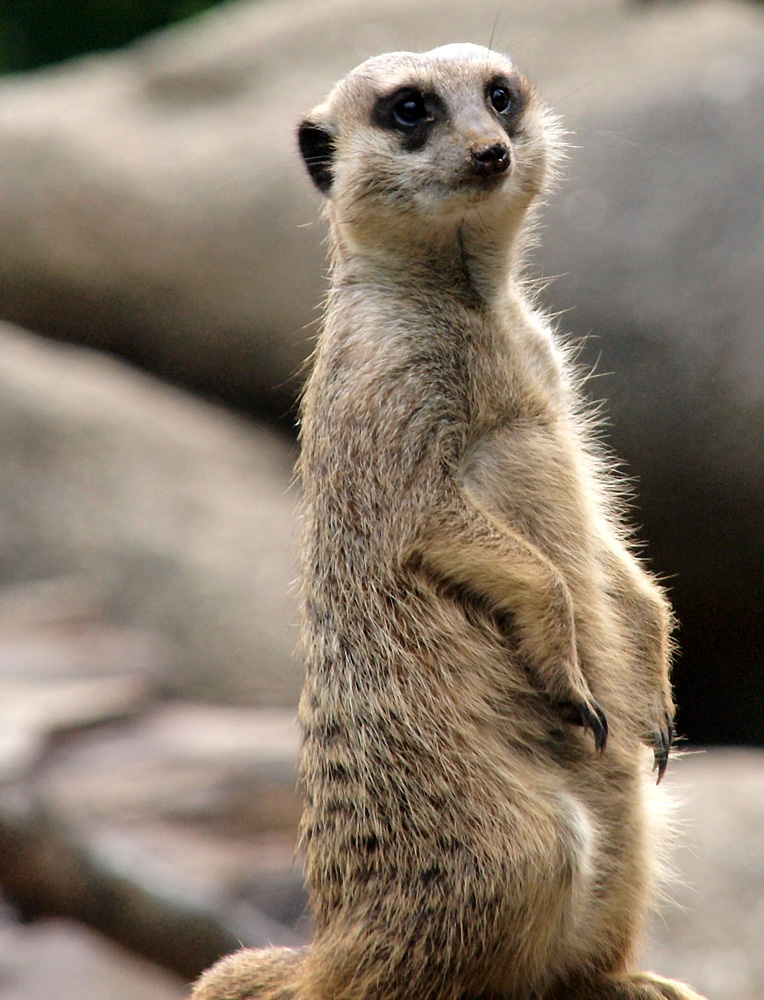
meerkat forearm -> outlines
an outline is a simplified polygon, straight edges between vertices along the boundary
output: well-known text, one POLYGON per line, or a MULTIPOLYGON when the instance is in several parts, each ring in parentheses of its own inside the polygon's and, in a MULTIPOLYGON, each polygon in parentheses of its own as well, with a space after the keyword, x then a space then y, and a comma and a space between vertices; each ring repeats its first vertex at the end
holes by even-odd
POLYGON ((486 511, 481 510, 466 496, 455 495, 450 505, 440 511, 423 534, 416 556, 435 574, 494 607, 499 614, 509 616, 520 640, 519 647, 537 684, 559 705, 574 706, 581 714, 584 724, 593 728, 597 747, 602 748, 608 735, 604 712, 595 700, 578 661, 574 610, 569 590, 560 572, 536 546, 486 511))
POLYGON ((672 646, 671 635, 674 623, 673 613, 663 591, 644 570, 623 544, 613 542, 606 547, 605 557, 610 583, 610 592, 635 624, 643 642, 645 668, 652 670, 661 683, 668 678, 669 663, 672 646))
POLYGON ((603 556, 609 578, 609 592, 624 620, 631 624, 634 650, 633 667, 635 687, 644 691, 642 700, 645 712, 644 726, 641 734, 643 741, 653 748, 658 781, 663 777, 675 735, 674 721, 675 709, 669 676, 674 617, 664 592, 646 572, 622 542, 614 538, 606 544, 603 556))

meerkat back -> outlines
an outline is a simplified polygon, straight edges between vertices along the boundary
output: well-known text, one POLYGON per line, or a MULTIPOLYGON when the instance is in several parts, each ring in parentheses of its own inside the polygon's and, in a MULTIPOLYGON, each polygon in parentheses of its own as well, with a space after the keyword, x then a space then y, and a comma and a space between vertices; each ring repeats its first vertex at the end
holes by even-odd
POLYGON ((525 236, 559 154, 559 126, 508 58, 475 45, 451 45, 422 54, 396 52, 368 60, 346 77, 300 126, 299 143, 309 174, 324 197, 331 236, 331 283, 324 324, 302 402, 300 475, 303 487, 302 608, 306 680, 300 708, 305 806, 301 831, 316 934, 309 950, 242 951, 211 969, 194 988, 195 1000, 525 1000, 529 998, 698 1000, 690 987, 636 969, 635 957, 656 881, 659 830, 647 786, 664 772, 674 731, 669 669, 671 615, 663 592, 630 552, 616 478, 595 438, 567 351, 525 292, 520 270, 525 236))

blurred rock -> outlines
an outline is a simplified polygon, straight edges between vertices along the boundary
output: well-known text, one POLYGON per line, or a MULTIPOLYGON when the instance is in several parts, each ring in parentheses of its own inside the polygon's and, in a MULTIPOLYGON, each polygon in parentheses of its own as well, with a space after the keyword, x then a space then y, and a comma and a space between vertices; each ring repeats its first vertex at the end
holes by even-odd
MULTIPOLYGON (((220 808, 222 800, 209 789, 247 789, 246 767, 256 774, 267 761, 278 762, 293 783, 297 744, 294 720, 286 713, 171 705, 146 719, 80 735, 48 760, 33 783, 37 794, 105 857, 116 859, 125 870, 139 871, 154 886, 178 881, 204 898, 229 900, 234 914, 236 899, 249 901, 275 919, 297 925, 299 935, 308 935, 300 860, 295 854, 297 812, 283 813, 282 828, 267 835, 260 822, 265 806, 250 812, 220 808), (189 811, 191 781, 184 786, 166 779, 195 771, 197 795, 189 811), (113 773, 112 788, 105 787, 108 771, 113 773)), ((671 855, 677 874, 666 889, 669 899, 651 928, 651 945, 642 965, 687 981, 711 1000, 761 1000, 764 989, 764 751, 717 749, 673 759, 664 782, 678 803, 678 842, 671 855)), ((15 969, 30 962, 41 967, 33 976, 51 975, 58 951, 34 951, 34 941, 43 937, 45 927, 14 932, 18 941, 30 934, 33 946, 13 947, 15 969)), ((59 966, 64 992, 79 982, 76 964, 59 966)), ((278 786, 249 782, 249 794, 266 800, 278 786)), ((7 937, 0 928, 0 975, 9 966, 7 937)), ((43 993, 19 993, 19 1000, 41 997, 43 993)))
POLYGON ((77 924, 56 920, 21 928, 9 922, 0 922, 0 989, 4 1000, 41 1000, 48 997, 57 1000, 139 1000, 182 1000, 188 993, 187 986, 179 979, 137 958, 77 924))
MULTIPOLYGON (((0 528, 0 579, 20 584, 70 575, 86 581, 98 600, 102 622, 137 630, 132 642, 101 650, 104 670, 117 666, 116 657, 148 655, 165 691, 266 704, 295 704, 301 684, 301 668, 293 653, 296 639, 292 552, 293 510, 288 490, 293 456, 290 446, 275 434, 192 399, 116 362, 76 348, 51 344, 5 325, 0 328, 0 528)), ((25 641, 5 622, 6 644, 16 635, 15 651, 0 641, 4 677, 12 679, 14 655, 18 679, 27 677, 35 642, 25 641)), ((89 650, 80 649, 81 667, 98 654, 91 629, 89 650)), ((49 648, 66 651, 66 644, 49 629, 49 648)))
POLYGON ((0 680, 0 784, 24 775, 29 771, 44 749, 46 740, 50 735, 120 718, 138 711, 148 701, 149 689, 144 678, 127 676, 46 681, 0 680))
POLYGON ((170 702, 157 704, 150 712, 117 726, 102 727, 85 738, 62 743, 38 770, 35 788, 71 825, 84 828, 104 822, 132 826, 165 822, 198 826, 234 837, 242 833, 251 838, 269 831, 288 831, 293 838, 302 808, 298 787, 296 766, 299 736, 295 710, 260 709, 170 702))
MULTIPOLYGON (((251 905, 268 918, 296 928, 296 941, 310 936, 300 857, 295 851, 300 804, 295 782, 299 734, 292 711, 167 703, 128 721, 72 733, 39 763, 29 781, 30 794, 80 840, 106 868, 170 898, 202 901, 252 931, 251 905)), ((690 982, 710 1000, 760 1000, 764 986, 764 751, 717 749, 673 758, 664 782, 677 804, 678 836, 670 855, 677 874, 667 886, 667 901, 653 924, 644 966, 690 982)), ((102 996, 122 996, 120 985, 133 967, 137 977, 130 1000, 142 998, 141 975, 149 976, 149 967, 116 958, 121 954, 100 939, 69 925, 44 923, 15 928, 0 915, 0 992, 16 1000, 35 1000, 41 996, 74 996, 89 961, 102 996), (58 971, 61 991, 47 992, 39 987, 58 971), (115 993, 105 986, 113 977, 115 993), (62 950, 72 957, 60 962, 62 950)), ((172 982, 159 976, 156 997, 164 997, 172 982)))
POLYGON ((616 452, 628 458, 628 471, 638 478, 639 507, 655 568, 668 582, 681 626, 679 641, 685 657, 677 672, 680 730, 707 741, 764 743, 764 616, 760 608, 764 581, 764 148, 764 8, 755 10, 761 29, 734 51, 722 48, 707 64, 702 78, 647 94, 639 88, 614 111, 588 115, 576 133, 567 178, 549 210, 540 256, 548 273, 560 275, 547 292, 552 307, 564 311, 563 326, 586 341, 581 361, 600 375, 589 384, 592 395, 607 398, 616 452))
POLYGON ((680 799, 681 842, 674 859, 678 874, 668 893, 673 902, 664 907, 661 918, 654 921, 649 967, 689 983, 710 1000, 760 1000, 764 995, 764 787, 764 753, 760 751, 716 750, 691 755, 671 763, 665 778, 680 799))
MULTIPOLYGON (((295 859, 295 836, 301 805, 296 786, 298 734, 294 712, 172 703, 161 705, 130 721, 73 732, 49 744, 34 768, 15 782, 0 783, 0 888, 16 914, 25 922, 48 918, 74 919, 190 981, 219 957, 243 944, 264 947, 268 942, 300 945, 307 935, 282 924, 284 915, 292 919, 302 900, 301 864, 295 859)), ((51 695, 61 685, 49 684, 51 695)))
POLYGON ((186 25, 161 33, 124 51, 2 81, 0 93, 0 314, 30 328, 120 352, 157 373, 283 420, 292 404, 301 362, 309 351, 324 280, 323 228, 315 222, 317 201, 296 155, 294 132, 297 121, 341 75, 364 57, 396 47, 424 48, 459 38, 509 49, 575 126, 584 111, 662 92, 681 79, 690 85, 726 54, 742 54, 763 31, 760 12, 749 6, 720 2, 642 7, 608 0, 535 0, 498 15, 495 3, 440 0, 437 18, 426 0, 391 0, 383 5, 351 0, 267 2, 228 4, 186 25))
MULTIPOLYGON (((340 75, 369 54, 397 47, 423 48, 460 38, 509 49, 574 130, 569 179, 554 198, 538 259, 542 273, 562 275, 545 295, 575 335, 595 335, 583 352, 585 364, 616 375, 591 382, 592 394, 608 398, 617 449, 639 480, 640 510, 655 567, 668 578, 679 613, 685 657, 678 670, 681 729, 693 739, 764 742, 764 619, 759 608, 764 579, 764 523, 760 515, 764 470, 764 366, 761 359, 764 167, 761 152, 764 13, 760 5, 711 0, 690 4, 533 0, 497 17, 496 4, 440 0, 437 18, 424 0, 392 0, 383 7, 354 0, 268 0, 255 4, 232 4, 119 52, 0 82, 0 313, 41 330, 119 352, 154 371, 276 420, 291 420, 297 373, 310 345, 324 282, 323 226, 316 221, 319 198, 310 188, 294 149, 294 124, 340 75)), ((219 628, 202 615, 193 648, 246 629, 232 599, 228 605, 236 626, 219 628)), ((227 681, 210 660, 217 690, 241 691, 244 655, 231 661, 234 680, 227 681)), ((165 595, 164 576, 150 592, 165 595)))

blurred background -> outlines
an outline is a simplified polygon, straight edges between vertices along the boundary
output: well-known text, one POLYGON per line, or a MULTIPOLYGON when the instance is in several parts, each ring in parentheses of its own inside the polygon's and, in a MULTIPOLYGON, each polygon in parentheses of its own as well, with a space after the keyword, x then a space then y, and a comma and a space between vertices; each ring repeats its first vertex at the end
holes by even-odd
POLYGON ((295 709, 301 682, 294 587, 295 405, 303 362, 312 349, 326 277, 318 200, 295 153, 294 124, 349 69, 372 53, 465 40, 508 51, 564 118, 571 142, 565 178, 550 200, 529 274, 550 279, 542 299, 581 348, 591 398, 605 402, 608 438, 635 484, 634 517, 647 561, 669 587, 681 626, 675 676, 685 748, 704 751, 675 761, 666 780, 683 789, 685 825, 675 859, 682 878, 656 927, 645 962, 691 982, 712 1000, 764 998, 764 303, 764 5, 732 1, 461 0, 260 0, 256 3, 0 0, 0 429, 0 900, 0 998, 181 998, 198 970, 238 943, 297 942, 309 934, 296 844, 295 709))

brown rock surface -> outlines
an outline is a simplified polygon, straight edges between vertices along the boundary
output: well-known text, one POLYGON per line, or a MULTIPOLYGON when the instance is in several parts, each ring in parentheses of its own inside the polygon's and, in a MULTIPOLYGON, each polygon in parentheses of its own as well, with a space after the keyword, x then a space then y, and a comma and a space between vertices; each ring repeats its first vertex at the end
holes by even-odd
POLYGON ((534 0, 497 15, 496 4, 440 0, 437 18, 426 0, 393 0, 382 7, 355 0, 326 0, 320 3, 267 1, 255 4, 233 4, 113 55, 92 58, 0 83, 0 312, 25 326, 119 351, 155 371, 283 419, 295 392, 295 376, 308 350, 323 284, 322 228, 316 224, 316 202, 295 153, 294 125, 338 76, 366 56, 395 47, 425 48, 458 38, 509 49, 576 128, 585 112, 615 107, 636 95, 645 102, 680 81, 690 87, 707 78, 709 66, 733 54, 739 57, 764 37, 762 17, 752 5, 711 0, 690 5, 613 3, 609 0, 534 0))
POLYGON ((301 812, 296 769, 299 734, 295 710, 262 709, 160 701, 147 713, 117 725, 101 727, 82 739, 61 740, 36 777, 36 789, 71 824, 82 827, 102 823, 126 826, 152 824, 199 825, 220 835, 254 837, 286 830, 293 834, 301 812))
POLYGON ((302 673, 294 654, 297 615, 292 587, 293 499, 288 493, 293 455, 289 445, 276 434, 193 399, 114 360, 28 335, 6 325, 0 328, 0 578, 23 589, 54 577, 80 580, 88 615, 100 623, 131 630, 120 637, 64 621, 30 629, 10 611, 0 638, 0 663, 7 682, 27 681, 34 661, 66 671, 67 661, 100 660, 103 674, 149 659, 155 681, 170 691, 267 704, 295 704, 302 673))
POLYGON ((734 749, 715 749, 690 755, 671 764, 667 777, 682 804, 679 809, 681 831, 674 861, 679 877, 668 889, 673 902, 663 908, 662 919, 655 920, 652 932, 651 966, 667 974, 689 982, 710 1000, 760 1000, 764 995, 764 752, 734 749))
POLYGON ((111 1000, 182 1000, 188 993, 187 985, 181 980, 137 958, 77 924, 56 920, 21 928, 10 923, 0 922, 0 993, 4 1000, 111 1000))
MULTIPOLYGON (((294 853, 299 805, 295 789, 296 727, 292 713, 175 703, 157 707, 145 716, 60 738, 29 780, 29 789, 113 870, 172 897, 205 902, 211 912, 227 913, 241 941, 260 932, 245 907, 251 903, 271 919, 298 926, 296 941, 307 934, 299 862, 294 853)), ((678 875, 667 888, 670 899, 654 923, 645 966, 688 981, 711 1000, 761 1000, 764 990, 764 751, 713 750, 673 760, 664 781, 681 803, 679 842, 672 855, 678 875)), ((0 929, 0 979, 33 984, 55 974, 60 937, 48 938, 45 924, 27 929, 0 929)), ((80 944, 74 937, 74 965, 61 965, 63 997, 80 983, 80 950, 99 946, 97 937, 80 944)), ((125 971, 107 967, 114 952, 108 947, 93 967, 120 982, 125 971)), ((37 1000, 38 994, 20 987, 13 1000, 37 1000)))
POLYGON ((28 771, 0 785, 0 889, 10 906, 6 934, 0 918, 0 976, 26 983, 26 964, 36 962, 38 952, 22 949, 15 963, 3 954, 2 943, 24 933, 12 930, 11 913, 32 922, 54 918, 76 921, 190 981, 218 957, 245 942, 254 946, 303 943, 307 929, 299 926, 305 908, 300 863, 295 854, 296 830, 301 807, 296 785, 297 727, 293 711, 238 708, 162 701, 132 718, 60 733, 61 713, 49 715, 45 742, 28 771))

